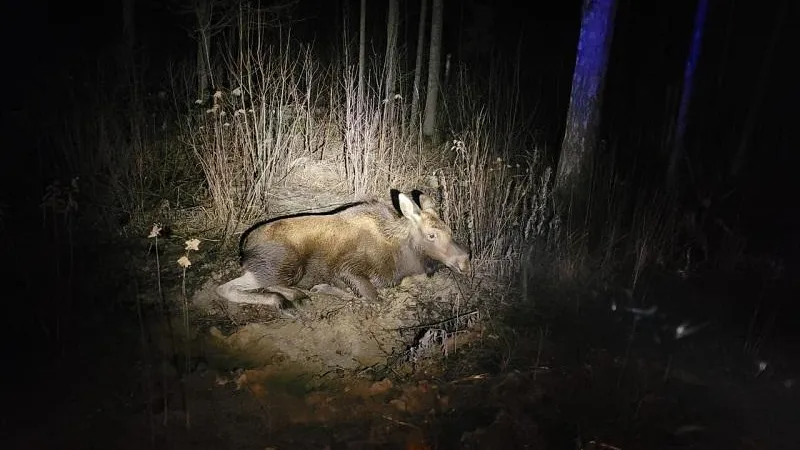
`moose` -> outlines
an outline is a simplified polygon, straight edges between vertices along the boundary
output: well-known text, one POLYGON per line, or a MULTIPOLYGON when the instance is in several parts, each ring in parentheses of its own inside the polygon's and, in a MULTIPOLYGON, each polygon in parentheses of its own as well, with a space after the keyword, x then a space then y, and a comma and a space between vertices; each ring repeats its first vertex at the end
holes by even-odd
POLYGON ((308 296, 299 289, 345 294, 348 288, 355 294, 372 303, 378 299, 377 288, 395 286, 407 277, 420 274, 431 274, 441 262, 458 274, 469 274, 471 270, 470 254, 453 239, 451 229, 441 220, 430 197, 419 192, 417 205, 409 196, 395 191, 401 215, 394 206, 375 200, 349 204, 325 213, 288 216, 255 224, 243 234, 239 244, 243 275, 217 287, 218 295, 232 302, 271 305, 286 313, 308 296))

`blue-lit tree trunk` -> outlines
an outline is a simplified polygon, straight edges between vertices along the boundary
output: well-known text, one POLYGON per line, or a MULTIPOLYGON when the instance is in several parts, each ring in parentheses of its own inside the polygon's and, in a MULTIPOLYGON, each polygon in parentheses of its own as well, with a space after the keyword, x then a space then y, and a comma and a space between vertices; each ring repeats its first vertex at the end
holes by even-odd
POLYGON ((679 175, 678 166, 684 152, 685 136, 688 123, 688 114, 692 96, 694 78, 702 44, 703 33, 708 7, 708 0, 699 0, 694 21, 692 39, 684 71, 683 86, 678 114, 676 120, 675 132, 672 138, 672 145, 667 172, 667 182, 671 187, 677 184, 679 175))
POLYGON ((557 189, 575 200, 571 193, 575 193, 575 189, 582 189, 586 177, 590 172, 595 147, 599 130, 603 88, 608 56, 612 40, 614 19, 616 8, 616 0, 584 0, 582 24, 580 32, 565 133, 558 165, 556 181, 557 189))

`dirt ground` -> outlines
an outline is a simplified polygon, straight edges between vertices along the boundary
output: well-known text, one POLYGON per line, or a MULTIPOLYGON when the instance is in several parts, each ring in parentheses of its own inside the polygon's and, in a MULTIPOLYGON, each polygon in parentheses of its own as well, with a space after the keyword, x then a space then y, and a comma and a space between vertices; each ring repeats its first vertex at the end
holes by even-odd
MULTIPOLYGON (((495 326, 487 319, 476 321, 458 344, 451 342, 446 358, 437 344, 413 360, 396 332, 397 347, 388 350, 367 344, 370 328, 395 324, 391 309, 385 317, 373 310, 342 304, 332 317, 319 316, 305 324, 283 319, 265 319, 271 311, 237 311, 237 322, 221 328, 196 312, 192 319, 192 336, 185 347, 180 313, 165 317, 153 312, 142 328, 127 310, 95 317, 83 331, 84 339, 41 376, 34 379, 5 405, 15 414, 2 423, 13 448, 215 448, 246 449, 574 449, 791 449, 800 445, 799 412, 792 359, 775 355, 764 372, 740 355, 739 342, 718 326, 708 336, 668 348, 654 342, 642 326, 631 341, 629 322, 588 306, 582 314, 547 315, 524 308, 511 309, 515 326, 495 326)), ((329 311, 334 301, 322 305, 317 311, 329 311)))
MULTIPOLYGON (((734 295, 786 295, 780 289, 747 291, 730 279, 712 283, 688 282, 672 277, 652 277, 648 305, 639 305, 619 288, 602 290, 535 284, 523 293, 485 275, 463 280, 446 270, 408 280, 398 287, 382 290, 379 304, 312 294, 295 321, 281 317, 268 307, 226 304, 214 294, 214 287, 238 272, 229 254, 215 254, 211 240, 201 244, 184 281, 182 269, 172 264, 183 252, 184 236, 163 237, 159 250, 161 269, 157 274, 153 241, 142 238, 92 247, 85 255, 87 279, 91 279, 71 337, 54 355, 27 354, 26 363, 4 368, 8 380, 2 429, 4 448, 39 448, 390 449, 800 449, 797 341, 776 339, 778 330, 749 325, 730 307, 721 314, 718 305, 730 305, 734 295), (624 308, 671 304, 673 310, 636 320, 624 308), (698 332, 676 340, 675 325, 690 317, 704 326, 698 332)), ((329 191, 316 196, 296 194, 276 199, 276 212, 302 210, 310 197, 325 205, 342 199, 329 191)))

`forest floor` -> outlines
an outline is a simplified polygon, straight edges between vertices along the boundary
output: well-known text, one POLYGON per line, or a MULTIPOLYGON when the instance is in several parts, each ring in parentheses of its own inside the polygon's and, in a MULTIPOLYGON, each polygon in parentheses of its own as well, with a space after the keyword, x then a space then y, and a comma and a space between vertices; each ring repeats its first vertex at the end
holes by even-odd
MULTIPOLYGON (((649 305, 670 305, 669 314, 633 320, 635 316, 609 306, 630 301, 622 289, 595 290, 538 283, 525 294, 506 291, 490 279, 466 282, 445 270, 383 291, 379 305, 312 294, 297 320, 282 318, 268 307, 227 305, 214 295, 213 287, 237 274, 236 260, 212 252, 212 241, 202 243, 186 275, 174 262, 184 253, 183 240, 196 236, 164 237, 159 249, 160 273, 156 273, 154 246, 143 229, 141 238, 95 246, 86 252, 87 307, 74 308, 81 318, 56 356, 28 355, 25 365, 5 368, 10 380, 2 427, 4 448, 411 449, 800 449, 797 341, 775 339, 776 329, 756 329, 731 307, 743 297, 764 294, 763 285, 740 278, 685 280, 657 273, 649 278, 649 305), (673 339, 674 325, 689 319, 702 327, 684 339, 673 339), (441 324, 459 318, 457 331, 441 324)), ((291 198, 276 199, 278 210, 293 211, 342 201, 330 191, 310 193, 296 187, 291 198)), ((26 342, 10 343, 22 350, 26 342)))

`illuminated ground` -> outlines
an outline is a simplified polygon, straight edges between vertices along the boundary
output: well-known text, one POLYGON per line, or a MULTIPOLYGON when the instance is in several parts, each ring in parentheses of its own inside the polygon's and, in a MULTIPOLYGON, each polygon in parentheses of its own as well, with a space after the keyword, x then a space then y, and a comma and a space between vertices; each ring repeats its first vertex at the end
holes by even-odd
MULTIPOLYGON (((761 317, 748 327, 753 310, 739 306, 736 300, 784 296, 785 286, 739 278, 681 280, 673 274, 655 273, 644 276, 647 296, 629 296, 622 290, 548 284, 547 279, 531 282, 525 295, 490 281, 464 283, 445 270, 384 292, 381 305, 312 295, 299 321, 281 319, 268 307, 226 305, 213 295, 213 287, 236 272, 235 261, 213 253, 211 240, 201 244, 185 281, 191 333, 188 348, 185 344, 181 269, 169 265, 183 253, 183 235, 161 240, 162 284, 172 315, 160 313, 152 242, 144 237, 81 247, 84 302, 70 306, 76 325, 55 356, 29 351, 25 363, 5 368, 10 395, 1 429, 14 448, 449 449, 531 448, 536 449, 800 449, 800 410, 797 406, 796 340, 779 341, 780 327, 761 317), (446 358, 438 344, 423 348, 420 333, 436 319, 472 313, 474 307, 483 312, 446 343, 446 358), (625 303, 644 298, 670 315, 665 319, 632 323, 632 315, 622 312, 625 303), (681 340, 670 339, 667 326, 689 318, 707 324, 700 332, 681 340), (409 360, 408 344, 421 352, 409 360), (142 320, 138 319, 136 299, 142 306, 142 320), (608 306, 619 303, 616 313, 608 306)), ((19 333, 6 341, 21 350, 25 345, 19 333)), ((308 195, 291 197, 333 202, 308 195)), ((56 286, 40 285, 43 293, 56 286)))

